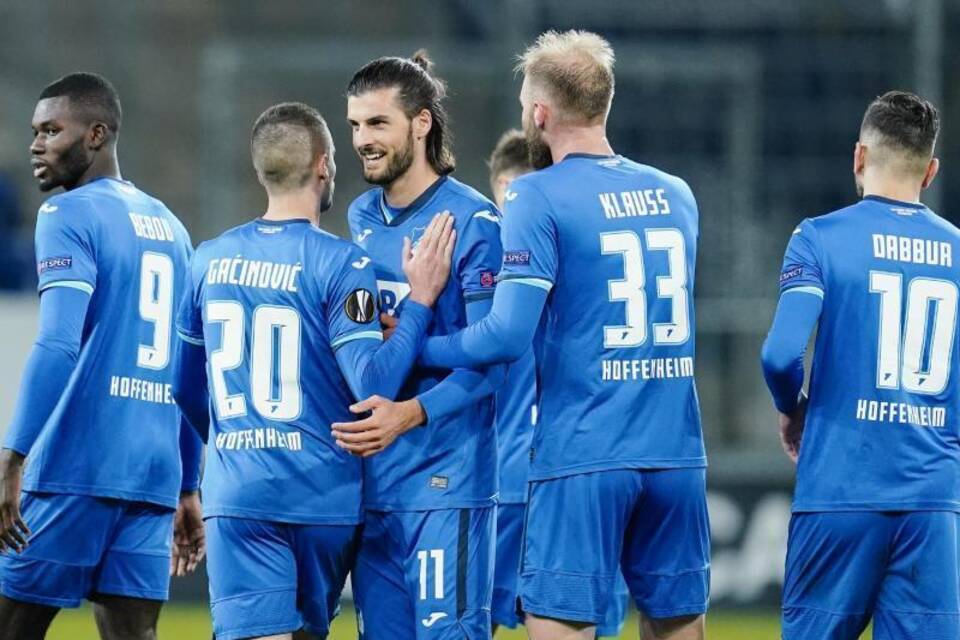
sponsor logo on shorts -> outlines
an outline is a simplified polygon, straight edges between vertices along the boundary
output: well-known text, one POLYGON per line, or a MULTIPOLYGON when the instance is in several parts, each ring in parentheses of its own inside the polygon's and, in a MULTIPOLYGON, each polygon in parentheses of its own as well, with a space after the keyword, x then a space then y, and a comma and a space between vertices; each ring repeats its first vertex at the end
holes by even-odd
POLYGON ((431 612, 428 618, 421 619, 423 626, 428 628, 433 626, 436 622, 446 617, 449 614, 442 612, 431 612))
POLYGON ((448 488, 449 484, 449 478, 445 476, 439 476, 435 475, 430 477, 429 486, 431 488, 440 489, 444 490, 448 488))

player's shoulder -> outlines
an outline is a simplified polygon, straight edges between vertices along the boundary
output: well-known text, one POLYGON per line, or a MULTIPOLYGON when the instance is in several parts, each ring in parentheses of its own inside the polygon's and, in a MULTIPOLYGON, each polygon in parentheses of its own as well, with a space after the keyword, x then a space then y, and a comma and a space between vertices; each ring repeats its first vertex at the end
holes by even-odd
POLYGON ((381 187, 374 187, 362 193, 351 201, 347 210, 347 215, 349 220, 360 219, 366 216, 375 215, 379 212, 380 206, 380 201, 383 191, 381 187))
POLYGON ((500 213, 495 204, 487 197, 474 188, 448 175, 445 179, 435 204, 438 210, 448 210, 453 215, 456 222, 462 227, 468 225, 474 220, 484 221, 499 225, 500 221, 500 213))
POLYGON ((693 192, 686 180, 679 176, 654 166, 641 163, 623 156, 617 156, 617 158, 623 161, 623 166, 624 170, 631 172, 645 179, 645 181, 661 184, 668 187, 672 187, 675 191, 693 198, 693 192))

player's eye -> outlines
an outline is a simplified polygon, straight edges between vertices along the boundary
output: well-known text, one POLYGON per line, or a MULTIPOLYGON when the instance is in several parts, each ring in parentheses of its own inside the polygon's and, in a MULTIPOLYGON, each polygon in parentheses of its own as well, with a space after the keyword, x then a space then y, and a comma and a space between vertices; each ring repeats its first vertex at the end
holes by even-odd
POLYGON ((45 134, 49 136, 53 136, 57 134, 59 130, 53 127, 47 127, 44 131, 45 134))

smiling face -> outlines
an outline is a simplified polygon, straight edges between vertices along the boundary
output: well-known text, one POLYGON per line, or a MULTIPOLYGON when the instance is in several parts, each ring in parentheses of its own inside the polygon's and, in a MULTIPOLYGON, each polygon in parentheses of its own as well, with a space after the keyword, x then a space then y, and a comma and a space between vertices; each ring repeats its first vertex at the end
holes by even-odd
POLYGON ((397 88, 383 88, 348 97, 347 117, 352 130, 353 145, 361 160, 364 178, 368 183, 388 186, 404 175, 414 162, 415 151, 412 121, 407 116, 399 104, 397 88))
POLYGON ((78 115, 67 97, 55 97, 40 100, 36 106, 32 122, 34 135, 30 150, 34 178, 38 179, 40 191, 46 192, 59 187, 69 190, 75 187, 92 163, 93 154, 86 144, 94 125, 78 115))

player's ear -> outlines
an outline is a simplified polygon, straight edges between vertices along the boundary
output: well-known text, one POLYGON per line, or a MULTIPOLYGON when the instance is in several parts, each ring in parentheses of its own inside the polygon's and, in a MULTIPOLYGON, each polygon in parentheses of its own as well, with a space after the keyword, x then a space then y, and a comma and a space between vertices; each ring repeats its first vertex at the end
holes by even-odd
POLYGON ((534 102, 533 107, 533 121, 536 128, 541 130, 545 128, 547 119, 549 115, 549 107, 542 103, 534 102))
POLYGON ((853 171, 854 175, 862 175, 865 166, 867 150, 867 147, 859 141, 855 143, 853 163, 853 171))
POLYGON ((922 183, 921 188, 925 189, 933 182, 939 171, 939 158, 933 157, 929 163, 922 183))
POLYGON ((428 134, 432 126, 432 115, 429 109, 422 109, 413 119, 412 124, 414 136, 418 139, 424 139, 428 134))
POLYGON ((319 179, 324 180, 328 178, 329 172, 329 161, 328 163, 329 156, 327 152, 319 154, 316 162, 315 171, 319 179))
POLYGON ((95 122, 89 126, 87 133, 87 142, 89 147, 93 150, 99 150, 107 142, 108 136, 108 127, 103 123, 99 122, 95 122))

